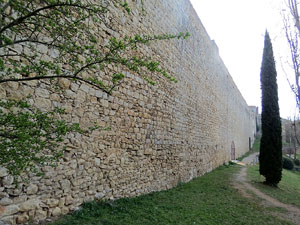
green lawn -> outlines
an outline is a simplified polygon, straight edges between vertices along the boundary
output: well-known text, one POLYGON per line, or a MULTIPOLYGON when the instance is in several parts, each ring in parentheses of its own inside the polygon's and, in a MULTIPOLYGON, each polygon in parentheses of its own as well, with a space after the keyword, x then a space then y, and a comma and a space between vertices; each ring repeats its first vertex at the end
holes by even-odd
POLYGON ((259 167, 257 166, 253 166, 248 168, 248 178, 252 184, 253 184, 262 191, 267 194, 275 198, 284 203, 292 204, 297 206, 300 207, 300 172, 295 172, 287 170, 284 169, 282 179, 278 186, 278 188, 271 187, 263 184, 262 182, 264 181, 264 177, 259 175, 259 167))
POLYGON ((269 214, 270 212, 260 206, 254 201, 244 198, 234 189, 230 183, 232 176, 240 170, 240 166, 234 165, 229 166, 223 166, 209 173, 186 184, 182 184, 168 191, 163 191, 128 199, 128 198, 110 202, 95 202, 85 203, 82 210, 66 216, 51 225, 87 225, 91 224, 106 225, 178 225, 207 224, 216 225, 218 224, 227 225, 271 224, 269 225, 291 224, 287 222, 279 219, 269 214))
POLYGON ((258 152, 259 151, 260 143, 260 139, 261 137, 260 136, 256 138, 253 144, 252 150, 255 152, 258 152))
MULTIPOLYGON (((248 168, 247 172, 248 174, 248 178, 252 184, 253 184, 262 191, 267 194, 277 199, 282 202, 295 205, 299 207, 300 207, 300 172, 295 172, 283 169, 283 174, 282 179, 278 186, 278 188, 271 187, 263 184, 262 182, 265 180, 263 176, 259 175, 259 166, 257 165, 258 166, 253 166, 248 168)), ((261 140, 256 139, 256 140, 253 147, 254 151, 259 151, 259 141, 261 140)), ((300 155, 297 154, 297 158, 300 158, 300 155)))

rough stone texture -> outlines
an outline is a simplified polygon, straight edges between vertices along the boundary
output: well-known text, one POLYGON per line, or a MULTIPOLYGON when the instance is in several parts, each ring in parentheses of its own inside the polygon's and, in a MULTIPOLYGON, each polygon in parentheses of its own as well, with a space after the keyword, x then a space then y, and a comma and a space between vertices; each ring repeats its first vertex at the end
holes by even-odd
POLYGON ((2 217, 0 220, 0 225, 4 224, 2 225, 7 225, 16 224, 16 217, 14 216, 5 216, 6 217, 2 217))
POLYGON ((27 189, 26 192, 28 195, 35 194, 36 194, 38 190, 38 186, 34 184, 30 184, 27 189))
POLYGON ((39 207, 39 205, 40 201, 36 199, 33 199, 29 200, 19 204, 20 208, 20 211, 25 212, 32 210, 34 210, 39 207))
MULTIPOLYGON (((174 187, 179 182, 187 182, 210 171, 228 161, 232 158, 232 146, 234 146, 234 158, 239 157, 249 150, 249 138, 254 139, 255 129, 254 117, 219 56, 217 46, 209 37, 194 10, 188 0, 153 0, 144 2, 147 14, 141 18, 142 11, 136 7, 136 1, 128 1, 133 10, 130 16, 121 9, 112 9, 111 15, 114 19, 114 31, 102 25, 95 29, 100 40, 107 44, 110 35, 122 38, 126 35, 174 33, 190 31, 191 37, 186 40, 173 40, 156 42, 142 48, 140 52, 162 62, 165 69, 179 80, 177 84, 170 82, 161 77, 150 77, 158 83, 153 87, 136 74, 122 71, 126 76, 125 82, 110 96, 85 84, 78 82, 62 79, 58 81, 61 91, 51 88, 47 81, 32 81, 19 84, 14 83, 0 85, 0 97, 5 98, 21 99, 28 95, 32 95, 31 103, 43 111, 59 106, 65 108, 67 114, 64 119, 70 122, 79 122, 83 128, 91 127, 95 122, 102 127, 111 127, 111 130, 95 130, 88 136, 77 134, 69 134, 65 142, 67 149, 57 168, 49 167, 41 168, 45 175, 41 177, 29 176, 30 184, 25 183, 16 189, 6 171, 0 168, 0 197, 5 199, 2 207, 0 204, 0 220, 20 223, 32 217, 36 220, 43 220, 47 217, 60 215, 76 209, 81 203, 94 199, 113 199, 133 196, 174 187)), ((58 52, 50 51, 44 46, 37 45, 38 51, 51 57, 58 57, 58 52)), ((108 76, 102 71, 99 75, 107 82, 108 76)))
POLYGON ((8 169, 4 168, 0 167, 0 177, 4 177, 8 175, 7 170, 8 169))
POLYGON ((53 217, 54 216, 58 216, 61 215, 61 209, 58 207, 56 207, 52 212, 53 217))
POLYGON ((6 197, 2 198, 0 201, 0 205, 4 206, 12 204, 14 202, 12 200, 6 197))
POLYGON ((35 219, 41 221, 46 219, 47 217, 47 211, 45 210, 37 210, 35 215, 35 219))
POLYGON ((3 217, 12 215, 20 211, 19 207, 16 205, 11 205, 4 207, 4 210, 0 210, 0 218, 3 217))
POLYGON ((20 215, 16 218, 16 223, 18 224, 22 224, 26 223, 29 219, 29 215, 28 217, 27 213, 24 213, 20 215))

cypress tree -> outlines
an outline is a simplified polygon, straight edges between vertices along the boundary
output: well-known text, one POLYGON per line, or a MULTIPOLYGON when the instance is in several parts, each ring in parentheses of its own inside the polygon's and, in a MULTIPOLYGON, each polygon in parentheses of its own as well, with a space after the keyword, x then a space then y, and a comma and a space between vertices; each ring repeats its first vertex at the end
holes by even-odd
POLYGON ((273 53, 272 44, 268 33, 266 30, 265 36, 263 56, 260 77, 261 75, 262 103, 262 112, 261 123, 262 134, 260 146, 259 164, 259 168, 260 174, 264 176, 266 180, 265 183, 273 186, 277 186, 281 179, 282 173, 282 154, 281 121, 279 112, 278 97, 278 90, 277 83, 276 79, 277 75, 273 53))

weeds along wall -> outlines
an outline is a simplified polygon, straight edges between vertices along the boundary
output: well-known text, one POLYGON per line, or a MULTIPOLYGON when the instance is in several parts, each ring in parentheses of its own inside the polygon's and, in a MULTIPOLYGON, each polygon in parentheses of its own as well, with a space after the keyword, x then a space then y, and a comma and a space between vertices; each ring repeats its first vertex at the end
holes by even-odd
MULTIPOLYGON (((110 127, 110 130, 96 130, 88 135, 69 135, 64 142, 68 149, 56 168, 49 167, 41 168, 46 173, 42 178, 28 175, 29 183, 21 182, 17 188, 13 185, 13 178, 7 175, 5 168, 0 169, 0 220, 12 223, 24 223, 31 217, 36 221, 67 213, 76 209, 82 202, 97 199, 114 199, 124 197, 131 197, 176 186, 180 182, 187 182, 210 171, 231 159, 233 148, 236 159, 249 150, 249 138, 253 139, 255 129, 251 112, 219 56, 217 47, 209 36, 188 0, 152 0, 144 2, 145 16, 141 8, 141 2, 130 1, 129 4, 133 11, 131 15, 126 14, 124 10, 111 8, 110 18, 113 18, 113 28, 106 27, 102 24, 95 28, 100 43, 106 43, 112 35, 117 38, 138 34, 154 34, 188 32, 192 35, 186 40, 159 41, 142 48, 141 53, 160 61, 163 67, 178 79, 178 83, 169 82, 162 78, 152 77, 158 83, 153 86, 136 74, 114 68, 108 69, 126 73, 125 82, 110 96, 101 91, 80 82, 61 79, 57 81, 58 88, 53 88, 48 80, 4 84, 0 86, 0 98, 22 99, 25 95, 32 95, 30 102, 41 110, 48 110, 58 106, 64 108, 67 113, 64 117, 67 121, 80 123, 83 128, 91 126, 95 122, 102 127, 110 127)), ((54 56, 43 46, 37 45, 37 50, 46 57, 54 56)), ((98 75, 106 80, 108 70, 105 70, 98 75)))

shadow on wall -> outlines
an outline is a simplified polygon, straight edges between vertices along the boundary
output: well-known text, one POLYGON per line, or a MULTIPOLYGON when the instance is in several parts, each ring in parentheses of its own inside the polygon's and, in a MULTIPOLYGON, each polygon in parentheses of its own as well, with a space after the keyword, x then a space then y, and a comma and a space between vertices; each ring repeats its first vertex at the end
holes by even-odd
POLYGON ((231 160, 235 160, 235 145, 234 141, 232 141, 231 146, 231 160))

